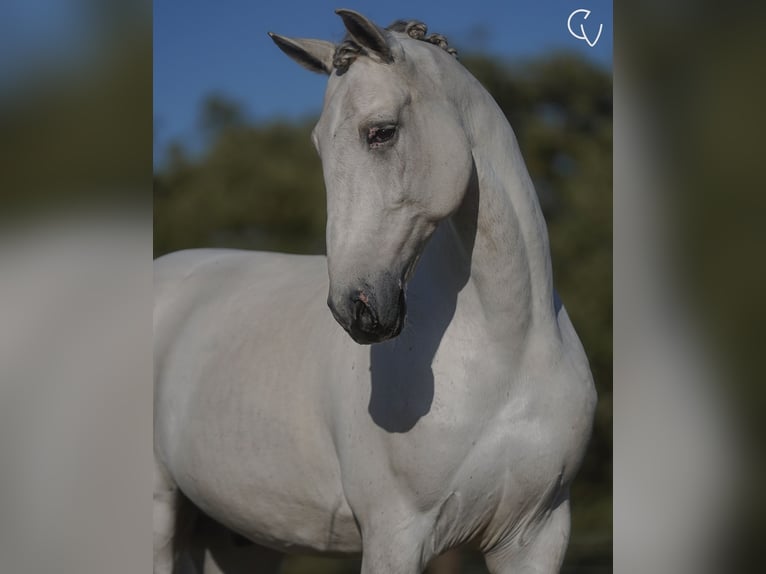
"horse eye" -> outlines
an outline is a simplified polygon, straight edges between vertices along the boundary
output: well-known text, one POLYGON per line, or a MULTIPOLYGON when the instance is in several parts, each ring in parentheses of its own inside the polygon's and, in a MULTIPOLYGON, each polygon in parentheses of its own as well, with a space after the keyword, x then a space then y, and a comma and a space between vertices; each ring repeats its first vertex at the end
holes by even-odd
POLYGON ((383 127, 375 126, 369 128, 367 136, 367 141, 371 148, 378 147, 392 139, 396 133, 397 128, 394 124, 390 126, 381 126, 383 127))

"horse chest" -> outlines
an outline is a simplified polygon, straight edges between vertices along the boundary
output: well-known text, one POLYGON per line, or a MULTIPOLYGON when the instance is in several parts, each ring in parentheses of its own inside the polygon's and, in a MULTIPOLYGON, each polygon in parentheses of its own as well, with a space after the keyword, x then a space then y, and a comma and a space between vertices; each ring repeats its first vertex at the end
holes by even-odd
MULTIPOLYGON (((432 510, 436 517, 434 528, 435 544, 449 546, 473 541, 481 545, 491 546, 498 541, 521 535, 540 518, 546 515, 566 491, 580 458, 584 445, 583 441, 561 441, 557 427, 521 402, 509 402, 481 429, 470 429, 474 438, 464 446, 466 453, 458 465, 451 464, 452 474, 445 473, 438 496, 432 510)), ((459 440, 460 429, 443 432, 443 442, 459 440)))
POLYGON ((526 364, 514 364, 496 343, 482 338, 482 330, 458 311, 442 333, 438 348, 422 349, 422 338, 408 346, 407 336, 388 352, 385 344, 371 348, 372 385, 369 399, 370 431, 383 448, 374 450, 378 461, 363 466, 370 472, 352 471, 360 488, 352 487, 351 499, 360 498, 369 488, 407 498, 409 506, 419 511, 436 514, 438 538, 448 544, 469 541, 481 530, 506 535, 523 521, 544 511, 567 485, 579 463, 589 431, 590 393, 579 391, 559 369, 532 369, 526 364), (419 356, 418 349, 428 351, 419 356))

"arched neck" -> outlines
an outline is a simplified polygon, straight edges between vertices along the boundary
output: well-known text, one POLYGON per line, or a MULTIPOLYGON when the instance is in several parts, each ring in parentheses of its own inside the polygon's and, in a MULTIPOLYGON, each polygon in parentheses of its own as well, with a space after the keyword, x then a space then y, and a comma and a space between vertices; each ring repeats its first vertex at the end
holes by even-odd
POLYGON ((471 280, 475 285, 488 326, 493 335, 515 341, 523 341, 532 330, 554 326, 555 317, 553 285, 547 229, 535 190, 522 157, 515 135, 499 107, 479 83, 471 76, 464 87, 471 90, 470 98, 462 98, 462 112, 467 134, 472 144, 475 169, 475 176, 461 207, 452 217, 451 224, 466 255, 470 257, 471 280))

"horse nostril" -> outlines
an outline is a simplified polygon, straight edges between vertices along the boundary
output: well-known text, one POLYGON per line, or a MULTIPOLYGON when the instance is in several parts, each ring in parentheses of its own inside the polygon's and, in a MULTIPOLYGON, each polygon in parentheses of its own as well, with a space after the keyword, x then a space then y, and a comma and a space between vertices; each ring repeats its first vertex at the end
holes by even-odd
POLYGON ((373 308, 366 302, 358 298, 354 302, 354 308, 353 312, 354 316, 354 321, 361 330, 369 332, 375 330, 378 326, 378 318, 373 308))
POLYGON ((353 304, 353 318, 355 322, 359 322, 362 313, 365 307, 364 303, 360 300, 356 299, 353 304))

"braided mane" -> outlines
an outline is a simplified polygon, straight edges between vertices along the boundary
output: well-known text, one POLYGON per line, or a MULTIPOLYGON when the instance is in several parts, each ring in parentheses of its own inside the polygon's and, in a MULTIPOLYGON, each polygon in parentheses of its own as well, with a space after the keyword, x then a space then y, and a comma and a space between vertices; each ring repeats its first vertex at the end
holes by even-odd
MULTIPOLYGON (((397 20, 384 29, 388 31, 405 33, 414 39, 424 41, 435 45, 457 58, 457 50, 449 46, 446 37, 440 34, 433 33, 427 36, 427 26, 422 22, 415 20, 397 20)), ((340 74, 345 73, 358 56, 365 54, 365 50, 360 46, 347 34, 343 41, 337 46, 333 58, 333 66, 340 74)))

